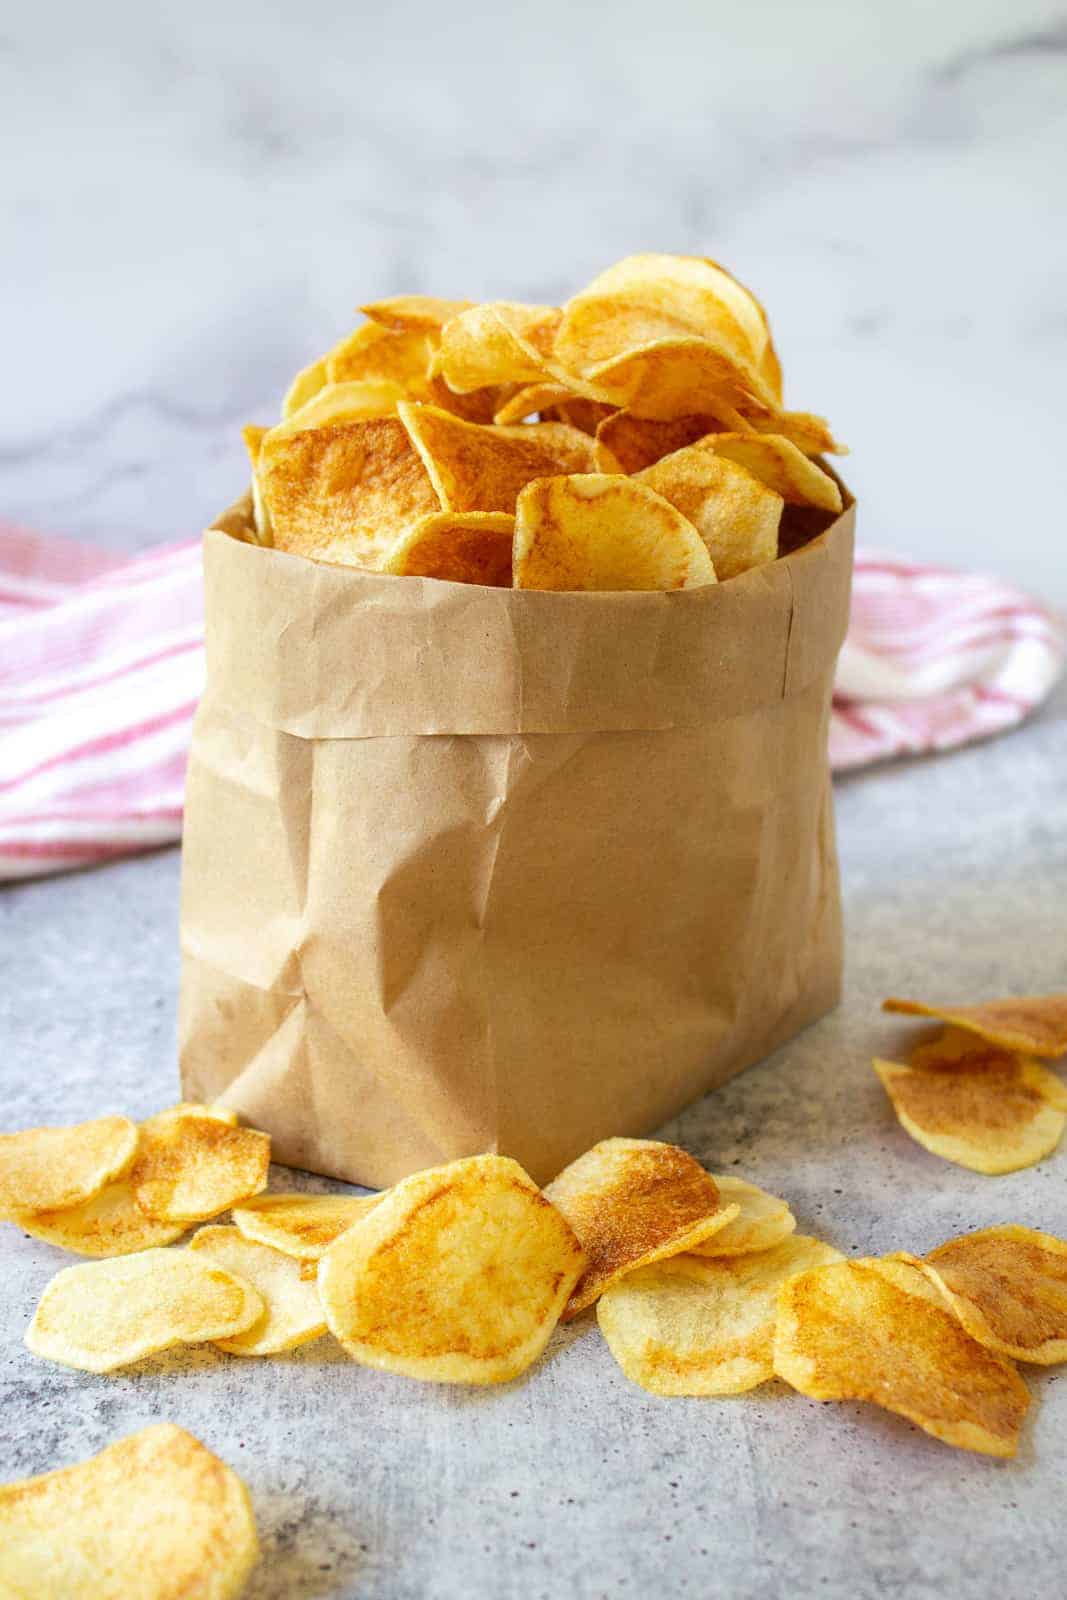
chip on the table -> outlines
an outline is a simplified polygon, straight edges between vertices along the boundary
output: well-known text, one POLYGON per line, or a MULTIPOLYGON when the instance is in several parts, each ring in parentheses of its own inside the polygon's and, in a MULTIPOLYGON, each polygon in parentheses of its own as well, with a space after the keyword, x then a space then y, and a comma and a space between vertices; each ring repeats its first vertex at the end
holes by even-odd
POLYGON ((595 445, 588 435, 561 423, 542 423, 504 427, 470 423, 436 407, 404 403, 398 411, 440 501, 440 509, 461 513, 476 511, 514 514, 518 493, 532 480, 559 474, 589 471, 593 464, 595 445))
POLYGON ((234 1126, 212 1115, 161 1115, 142 1124, 137 1155, 129 1173, 137 1204, 147 1216, 160 1221, 186 1223, 207 1220, 266 1189, 270 1157, 270 1137, 258 1130, 234 1126))
POLYGON ((395 542, 398 528, 443 508, 401 419, 388 416, 308 430, 264 440, 260 471, 261 489, 277 549, 331 562, 375 569, 395 542))
POLYGON ((264 1301, 264 1315, 243 1333, 213 1341, 228 1353, 251 1356, 266 1356, 290 1350, 320 1337, 326 1330, 325 1318, 314 1281, 303 1280, 299 1259, 246 1237, 237 1227, 212 1225, 198 1229, 187 1248, 217 1263, 252 1286, 264 1301))
POLYGON ((937 1019, 974 1034, 1003 1049, 1051 1059, 1067 1054, 1067 993, 1049 995, 1012 997, 984 1002, 976 1005, 954 1005, 936 1006, 910 999, 890 998, 882 1003, 885 1011, 937 1019))
POLYGON ((706 440, 706 447, 718 456, 733 461, 789 503, 814 507, 831 512, 840 512, 843 504, 839 485, 784 435, 721 432, 706 440))
POLYGON ((321 1195, 273 1193, 259 1196, 233 1209, 233 1221, 245 1236, 295 1257, 318 1258, 345 1231, 367 1216, 379 1202, 381 1195, 321 1195))
POLYGON ((0 1136, 0 1216, 23 1211, 50 1210, 77 1206, 100 1191, 112 1179, 121 1175, 131 1164, 138 1146, 138 1127, 125 1116, 111 1115, 71 1126, 45 1126, 0 1136))
POLYGON ((465 300, 454 300, 416 294, 393 297, 360 307, 362 314, 376 324, 394 332, 437 332, 447 322, 471 308, 472 302, 465 300))
POLYGON ((255 1522, 248 1493, 240 1478, 191 1434, 171 1423, 158 1423, 117 1441, 86 1461, 33 1478, 0 1485, 0 1590, 5 1596, 55 1600, 237 1600, 259 1556, 255 1522))
POLYGON ((1044 1366, 1067 1361, 1067 1241, 1020 1225, 1004 1224, 972 1232, 951 1240, 929 1252, 921 1264, 970 1335, 981 1344, 1005 1356, 1044 1366))
POLYGON ((912 1067, 876 1059, 873 1063, 902 1126, 922 1147, 960 1166, 991 1176, 1034 1165, 1057 1147, 1067 1121, 1067 1088, 1051 1073, 1036 1062, 990 1047, 952 1060, 912 1067))
POLYGON ((934 1437, 960 1448, 1001 1457, 1014 1456, 1030 1394, 1014 1365, 975 1342, 945 1305, 938 1291, 918 1268, 901 1260, 861 1258, 809 1270, 790 1280, 779 1292, 774 1351, 774 1372, 802 1393, 817 1400, 864 1400, 902 1415, 934 1437))
POLYGON ((693 1249, 740 1214, 738 1205, 723 1206, 716 1182, 693 1156, 674 1145, 652 1140, 612 1138, 602 1141, 571 1163, 543 1191, 571 1224, 588 1258, 586 1270, 567 1303, 563 1318, 570 1321, 603 1293, 607 1286, 638 1267, 693 1249))
POLYGON ((513 564, 513 586, 523 589, 604 591, 641 591, 691 589, 716 582, 716 573, 705 543, 691 523, 663 497, 633 479, 607 474, 590 474, 540 478, 523 489, 517 501, 513 564))
POLYGON ((552 379, 548 367, 555 333, 562 315, 556 307, 503 302, 492 302, 472 307, 444 323, 432 369, 457 393, 506 384, 541 383, 552 379))
POLYGON ((424 577, 496 587, 509 587, 511 583, 514 515, 493 512, 440 512, 418 519, 404 532, 382 564, 381 571, 395 575, 424 577))
POLYGON ((571 1227, 515 1161, 493 1154, 462 1159, 409 1177, 389 1191, 364 1221, 341 1236, 319 1262, 318 1287, 330 1329, 352 1357, 363 1364, 422 1379, 473 1384, 501 1383, 517 1377, 541 1354, 586 1260, 571 1227))
POLYGON ((776 559, 783 498, 744 467, 717 454, 718 435, 710 435, 662 459, 639 473, 636 480, 668 500, 696 529, 708 549, 720 581, 776 559))
POLYGON ((129 1178, 123 1177, 108 1184, 90 1199, 75 1207, 19 1214, 14 1220, 29 1235, 77 1254, 97 1258, 125 1255, 170 1244, 185 1232, 188 1224, 157 1221, 146 1216, 137 1203, 129 1178))
POLYGON ((691 1247, 695 1255, 714 1258, 738 1256, 766 1250, 778 1245, 795 1231, 797 1221, 787 1202, 740 1178, 713 1174, 723 1205, 737 1204, 740 1209, 734 1220, 702 1243, 691 1247))
POLYGON ((668 1396, 739 1394, 774 1377, 773 1346, 778 1290, 792 1275, 842 1258, 840 1252, 814 1238, 796 1234, 761 1252, 714 1261, 688 1254, 664 1260, 630 1273, 604 1290, 596 1308, 599 1325, 615 1359, 627 1377, 651 1393, 668 1396))
POLYGON ((26 1335, 26 1345, 35 1355, 81 1370, 98 1373, 109 1372, 180 1344, 192 1344, 232 1337, 251 1328, 264 1314, 264 1301, 250 1284, 201 1254, 181 1249, 150 1249, 136 1254, 62 1269, 46 1286, 26 1335))

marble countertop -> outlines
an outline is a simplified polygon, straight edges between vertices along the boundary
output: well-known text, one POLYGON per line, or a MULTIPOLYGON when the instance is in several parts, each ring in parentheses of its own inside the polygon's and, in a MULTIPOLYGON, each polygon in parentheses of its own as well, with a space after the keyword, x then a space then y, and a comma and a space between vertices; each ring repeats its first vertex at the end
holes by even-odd
MULTIPOLYGON (((0 305, 6 379, 0 394, 0 516, 128 549, 196 532, 245 478, 239 424, 270 418, 290 371, 345 330, 356 301, 403 290, 554 300, 627 250, 676 247, 721 257, 769 301, 793 405, 826 412, 855 451, 847 466, 865 543, 993 569, 1067 606, 1062 520, 1067 479, 1059 388, 1067 346, 1067 36, 1061 8, 1033 3, 757 4, 741 9, 706 0, 453 10, 402 0, 385 10, 314 3, 283 14, 259 5, 148 7, 105 0, 91 8, 27 9, 0 25, 0 101, 6 289, 0 305)), ((814 1405, 774 1385, 733 1401, 657 1401, 627 1384, 590 1323, 574 1324, 526 1381, 486 1394, 417 1385, 353 1366, 325 1341, 269 1363, 186 1351, 104 1380, 46 1365, 25 1352, 20 1338, 45 1281, 69 1259, 7 1227, 1 1232, 0 1401, 7 1478, 77 1460, 156 1418, 180 1421, 233 1463, 250 1484, 266 1552, 249 1600, 357 1596, 380 1600, 625 1596, 943 1600, 1018 1600, 1062 1589, 1062 1486, 1067 1465, 1067 1388, 1055 1369, 1032 1379, 1036 1404, 1016 1463, 955 1453, 870 1407, 814 1405)), ((1012 1219, 1067 1235, 1067 1149, 1028 1172, 988 1180, 936 1161, 899 1130, 867 1060, 895 1049, 901 1026, 877 1011, 885 992, 929 989, 962 996, 1065 987, 1067 688, 1031 724, 992 744, 852 777, 837 784, 848 928, 847 993, 836 1013, 666 1130, 705 1160, 791 1196, 802 1227, 852 1251, 921 1250, 961 1229, 1012 1219)), ((174 1098, 178 853, 171 851, 0 893, 0 1071, 4 1127, 93 1115, 106 1103, 139 1116, 174 1098)))

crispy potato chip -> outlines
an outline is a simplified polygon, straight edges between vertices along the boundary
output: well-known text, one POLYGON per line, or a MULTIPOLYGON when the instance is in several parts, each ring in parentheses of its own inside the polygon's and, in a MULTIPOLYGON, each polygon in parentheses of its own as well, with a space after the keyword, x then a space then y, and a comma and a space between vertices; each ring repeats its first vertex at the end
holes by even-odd
POLYGON ((92 1198, 73 1208, 19 1214, 12 1219, 29 1235, 81 1255, 98 1258, 124 1255, 170 1244, 186 1230, 188 1224, 156 1221, 147 1217, 137 1204, 129 1178, 122 1178, 108 1184, 92 1198))
POLYGON ((251 473, 251 486, 253 506, 253 527, 255 531, 255 540, 247 540, 265 547, 271 547, 273 543, 273 534, 268 513, 263 500, 260 476, 260 462, 263 440, 271 430, 253 425, 246 425, 241 432, 249 458, 251 473))
POLYGON ((600 1296, 609 1285, 639 1267, 692 1249, 739 1215, 739 1206, 723 1207, 715 1181, 693 1157, 676 1146, 656 1141, 613 1137, 599 1143, 565 1168, 544 1190, 545 1196, 560 1210, 575 1231, 589 1262, 567 1305, 563 1320, 571 1320, 600 1296))
POLYGON ((1067 1091, 1057 1078, 1037 1064, 989 1047, 954 1061, 911 1067, 878 1060, 873 1063, 902 1126, 922 1147, 960 1166, 988 1175, 1010 1172, 1035 1164, 1057 1146, 1067 1120, 1067 1091))
POLYGON ((283 400, 282 407, 282 415, 285 419, 304 406, 328 381, 327 370, 327 360, 324 356, 299 371, 293 380, 283 400))
POLYGON ((371 381, 392 383, 411 397, 422 397, 428 380, 436 342, 435 336, 421 330, 395 332, 368 321, 332 349, 326 357, 327 380, 331 385, 371 381))
POLYGON ((317 1282, 319 1258, 294 1258, 298 1263, 301 1281, 306 1282, 317 1282))
POLYGON ((247 1238, 255 1240, 294 1257, 317 1258, 347 1229, 367 1216, 379 1203, 381 1196, 265 1194, 233 1209, 233 1222, 247 1238))
POLYGON ((586 434, 558 423, 534 424, 512 427, 481 426, 463 421, 439 408, 404 403, 398 411, 441 502, 439 509, 456 512, 482 511, 513 514, 520 489, 534 479, 566 473, 587 471, 594 461, 594 443, 586 434))
POLYGON ((811 1237, 797 1235, 761 1252, 721 1261, 702 1260, 691 1254, 674 1257, 632 1272, 603 1291, 597 1307, 597 1320, 612 1353, 627 1377, 651 1393, 668 1396, 736 1394, 751 1389, 774 1377, 773 1346, 778 1290, 789 1278, 812 1267, 844 1259, 837 1250, 811 1237))
POLYGON ((861 1258, 803 1272, 780 1289, 774 1349, 774 1372, 799 1391, 817 1400, 866 1400, 905 1417, 934 1437, 954 1446, 996 1456, 1012 1457, 1031 1396, 1014 1366, 973 1341, 923 1274, 907 1262, 861 1258))
POLYGON ((740 1210, 734 1220, 702 1243, 690 1247, 695 1255, 714 1258, 738 1256, 768 1250, 781 1243, 796 1229, 796 1220, 787 1203, 758 1187, 736 1177, 714 1174, 722 1205, 738 1204, 740 1210))
POLYGON ((1067 1361, 1067 1241, 1018 1225, 1005 1224, 971 1232, 935 1248, 919 1264, 960 1320, 966 1332, 980 1344, 1004 1356, 1044 1366, 1067 1361))
POLYGON ((636 417, 626 410, 618 410, 603 420, 597 428, 597 444, 607 450, 623 472, 634 474, 723 427, 715 418, 707 415, 683 415, 667 421, 636 417))
POLYGON ((418 519, 397 542, 380 569, 393 575, 427 577, 488 586, 510 587, 512 575, 512 549, 515 519, 512 515, 488 512, 441 512, 418 519))
POLYGON ((774 419, 753 419, 751 425, 757 432, 768 431, 786 438, 807 456, 814 456, 824 454, 848 455, 849 448, 836 440, 826 419, 810 413, 783 411, 774 419))
POLYGON ((508 396, 493 417, 494 424, 511 425, 521 422, 548 407, 554 406, 569 399, 570 391, 563 385, 552 381, 526 384, 508 396))
POLYGON ((264 1301, 249 1284, 217 1264, 187 1250, 151 1249, 132 1255, 69 1267, 59 1272, 46 1286, 26 1335, 26 1346, 37 1356, 95 1374, 111 1371, 182 1343, 197 1343, 231 1337, 247 1330, 265 1314, 264 1301))
POLYGON ((568 1224, 514 1160, 484 1154, 409 1176, 390 1190, 362 1223, 346 1232, 327 1251, 319 1264, 318 1287, 330 1329, 354 1359, 370 1366, 423 1379, 476 1384, 502 1383, 519 1375, 541 1354, 586 1260, 568 1224))
POLYGON ((375 569, 395 542, 398 530, 418 518, 443 508, 401 419, 389 417, 308 430, 264 442, 262 472, 263 495, 279 549, 323 560, 375 569))
POLYGON ((247 1489, 235 1473, 193 1436, 172 1423, 160 1423, 118 1441, 86 1461, 33 1478, 0 1485, 0 1590, 6 1596, 43 1600, 237 1600, 259 1556, 256 1527, 247 1489))
POLYGON ((142 1124, 137 1155, 129 1174, 137 1204, 147 1216, 160 1221, 186 1223, 207 1220, 265 1189, 270 1159, 270 1137, 254 1129, 236 1127, 211 1115, 164 1114, 142 1124))
POLYGON ((111 1179, 118 1177, 130 1166, 138 1145, 138 1127, 126 1117, 113 1115, 71 1126, 46 1126, 0 1136, 0 1216, 23 1211, 55 1210, 78 1205, 100 1192, 111 1179))
POLYGON ((1042 996, 1015 997, 985 1002, 977 1005, 935 1006, 907 999, 891 998, 882 1003, 884 1011, 934 1018, 972 1033, 1005 1050, 1016 1051, 1048 1059, 1056 1058, 1067 1052, 1067 993, 1042 996))
POLYGON ((406 397, 406 389, 395 380, 384 378, 365 378, 356 380, 327 383, 303 406, 293 412, 280 424, 268 431, 266 437, 276 439, 309 429, 395 414, 398 402, 406 397))
POLYGON ((843 502, 838 484, 783 435, 721 432, 706 440, 704 447, 719 456, 733 461, 789 503, 813 506, 836 513, 841 511, 843 502))
POLYGON ((410 332, 433 333, 439 331, 445 323, 472 308, 472 302, 465 300, 452 300, 415 294, 392 297, 361 307, 362 314, 376 324, 393 332, 410 332))
POLYGON ((182 1101, 159 1113, 153 1120, 157 1121, 162 1118, 181 1116, 197 1116, 208 1117, 235 1126, 239 1125, 236 1111, 219 1103, 206 1104, 182 1101))
POLYGON ((718 435, 711 435, 666 457, 639 473, 636 480, 668 500, 694 526, 707 548, 721 581, 778 558, 778 528, 784 503, 781 496, 751 475, 745 468, 718 455, 716 447, 718 435))
POLYGON ((553 378, 548 368, 554 335, 563 314, 555 307, 496 302, 472 307, 444 324, 432 369, 454 392, 461 393, 497 385, 542 383, 553 378))
MULTIPOLYGON (((615 412, 616 407, 612 404, 585 397, 573 395, 546 408, 542 413, 542 421, 556 420, 565 423, 595 438, 600 423, 615 412)), ((597 451, 595 455, 595 462, 608 461, 608 465, 598 465, 597 470, 620 470, 617 462, 605 451, 597 451)))
POLYGON ((246 1237, 237 1227, 212 1225, 199 1229, 189 1243, 188 1250, 200 1253, 253 1286, 265 1304, 264 1315, 244 1333, 213 1341, 223 1350, 237 1355, 260 1356, 277 1354, 318 1338, 326 1331, 325 1318, 314 1282, 303 1280, 298 1259, 246 1237))
POLYGON ((661 496, 633 480, 605 473, 542 478, 527 486, 518 497, 513 558, 513 580, 515 588, 555 590, 668 590, 699 587, 716 581, 715 570, 705 544, 691 524, 661 496))
POLYGON ((636 416, 667 419, 703 412, 719 417, 726 426, 736 427, 738 419, 778 416, 774 397, 755 370, 733 355, 729 348, 709 340, 682 336, 658 338, 626 350, 582 373, 595 398, 627 409, 636 416))

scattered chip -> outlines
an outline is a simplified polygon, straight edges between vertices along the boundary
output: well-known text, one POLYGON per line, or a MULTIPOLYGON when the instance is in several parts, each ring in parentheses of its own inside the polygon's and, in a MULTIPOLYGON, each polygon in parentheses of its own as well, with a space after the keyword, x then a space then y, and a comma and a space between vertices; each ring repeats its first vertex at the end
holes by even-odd
POLYGON ((483 512, 441 512, 418 519, 400 538, 381 567, 381 571, 395 575, 425 577, 506 588, 511 585, 514 517, 503 513, 483 512))
POLYGON ((638 1269, 606 1288, 597 1305, 598 1322, 612 1353, 626 1376, 649 1392, 666 1396, 735 1394, 751 1389, 774 1377, 773 1346, 778 1290, 789 1278, 812 1267, 842 1260, 841 1253, 813 1238, 797 1235, 761 1252, 720 1261, 703 1260, 693 1255, 678 1256, 638 1269))
POLYGON ((92 1198, 73 1208, 22 1213, 13 1219, 27 1234, 80 1255, 97 1258, 126 1255, 170 1244, 186 1231, 188 1224, 157 1221, 147 1217, 138 1205, 129 1179, 124 1177, 108 1184, 92 1198))
POLYGON ((453 300, 421 295, 404 295, 383 300, 361 307, 362 313, 374 323, 394 332, 411 332, 436 333, 449 321, 471 308, 472 302, 464 300, 453 300))
POLYGON ((1047 1365, 1067 1361, 1067 1241, 1018 1225, 1007 1224, 988 1228, 953 1239, 928 1253, 921 1265, 973 1339, 1001 1355, 1036 1364, 1047 1365))
POLYGON ((86 1461, 33 1478, 0 1485, 0 1590, 6 1596, 59 1600, 237 1600, 259 1556, 256 1527, 247 1490, 236 1474, 188 1432, 170 1423, 159 1423, 118 1441, 86 1461))
POLYGON ((205 1221, 266 1188, 270 1156, 270 1136, 256 1130, 234 1126, 213 1116, 164 1114, 142 1124, 138 1152, 129 1176, 137 1204, 148 1217, 167 1222, 205 1221))
POLYGON ((816 1268, 794 1278, 780 1289, 774 1351, 774 1372, 802 1393, 818 1400, 866 1400, 905 1417, 931 1435, 953 1446, 996 1456, 1014 1456, 1030 1393, 1013 1365, 973 1341, 921 1271, 906 1262, 864 1258, 816 1268))
POLYGON ((1005 998, 972 1005, 938 1007, 907 999, 891 998, 882 1003, 884 1011, 934 1018, 972 1033, 1005 1050, 1015 1051, 1051 1059, 1067 1053, 1067 993, 1042 996, 1005 998))
POLYGON ((674 506, 698 532, 710 553, 718 578, 727 579, 777 558, 778 538, 783 498, 738 464, 717 454, 717 435, 711 435, 668 456, 638 474, 637 481, 660 494, 674 506))
POLYGON ((73 1266, 60 1271, 45 1288, 26 1336, 27 1347, 36 1355, 83 1371, 107 1373, 179 1344, 191 1344, 226 1338, 245 1332, 265 1314, 264 1301, 249 1284, 201 1255, 187 1250, 151 1249, 134 1255, 73 1266))
POLYGON ((277 1354, 318 1338, 326 1331, 326 1322, 315 1284, 301 1278, 301 1263, 292 1256, 246 1237, 237 1227, 212 1225, 198 1230, 187 1247, 217 1263, 253 1287, 265 1305, 264 1315, 244 1333, 214 1341, 221 1349, 234 1354, 253 1356, 277 1354))
POLYGON ((1011 1172, 1037 1163, 1057 1146, 1067 1121, 1067 1090, 1054 1075, 1036 1063, 990 1047, 959 1058, 917 1067, 877 1060, 873 1063, 902 1126, 922 1147, 958 1165, 989 1175, 1011 1172))
POLYGON ((705 447, 719 456, 733 461, 789 503, 810 506, 837 513, 841 511, 843 502, 838 484, 783 435, 721 432, 708 439, 705 447))
POLYGON ((97 1193, 110 1181, 128 1169, 138 1146, 138 1127, 126 1117, 114 1115, 71 1126, 46 1126, 0 1136, 0 1216, 23 1211, 51 1210, 77 1206, 97 1193))
POLYGON ((367 1216, 379 1202, 381 1196, 266 1194, 233 1208, 233 1221, 244 1235, 292 1256, 303 1258, 318 1258, 347 1229, 367 1216))
POLYGON ((738 1205, 723 1207, 715 1181, 693 1157, 676 1146, 651 1140, 613 1138, 600 1142, 564 1169, 545 1189, 545 1196, 560 1210, 576 1233, 589 1260, 586 1270, 567 1303, 563 1319, 570 1320, 595 1301, 609 1285, 636 1268, 693 1249, 740 1214, 738 1205))
POLYGON ((559 423, 534 424, 511 427, 483 426, 469 423, 435 407, 403 404, 398 411, 440 500, 440 509, 456 512, 480 511, 513 514, 519 492, 532 480, 562 473, 585 472, 593 465, 595 445, 588 435, 559 423))
MULTIPOLYGON (((595 438, 600 423, 615 412, 616 406, 591 398, 573 395, 546 408, 542 413, 542 421, 554 420, 566 423, 595 438)), ((594 453, 598 470, 621 470, 607 451, 599 450, 594 453), (603 460, 606 464, 600 465, 603 460)))
POLYGON ((340 1237, 320 1260, 318 1287, 330 1329, 354 1359, 370 1366, 423 1379, 476 1384, 502 1383, 518 1376, 541 1354, 586 1261, 570 1226, 514 1160, 486 1154, 461 1160, 405 1178, 384 1196, 366 1220, 340 1237))
POLYGON ((723 1205, 737 1204, 741 1209, 735 1219, 702 1243, 691 1247, 694 1255, 717 1258, 738 1256, 771 1249, 792 1234, 796 1227, 796 1220, 787 1202, 739 1178, 715 1174, 714 1179, 723 1205))
POLYGON ((602 473, 543 478, 528 485, 517 498, 512 580, 516 588, 556 590, 670 590, 699 587, 716 582, 716 572, 705 544, 692 524, 652 488, 626 478, 602 473))

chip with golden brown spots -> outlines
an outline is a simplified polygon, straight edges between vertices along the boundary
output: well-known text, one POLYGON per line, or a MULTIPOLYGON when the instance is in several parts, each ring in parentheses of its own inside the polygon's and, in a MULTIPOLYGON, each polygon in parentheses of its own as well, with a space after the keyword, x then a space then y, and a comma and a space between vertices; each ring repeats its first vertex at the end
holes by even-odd
POLYGON ((233 1208, 233 1221, 245 1236, 298 1258, 318 1258, 347 1229, 365 1218, 379 1202, 380 1195, 319 1195, 272 1193, 259 1196, 233 1208))
POLYGON ((838 484, 783 435, 722 432, 706 439, 705 447, 720 457, 733 461, 789 503, 814 507, 836 513, 842 510, 842 498, 838 484))
POLYGON ((729 1257, 767 1250, 779 1244, 795 1231, 796 1220, 787 1202, 737 1177, 713 1174, 723 1206, 737 1204, 740 1209, 735 1219, 703 1243, 692 1247, 693 1253, 705 1257, 729 1257))
POLYGON ((455 392, 462 393, 503 384, 526 385, 554 380, 550 371, 552 343, 562 315, 556 307, 505 302, 491 302, 470 308, 443 324, 432 370, 455 392))
POLYGON ((381 571, 396 575, 423 577, 495 587, 510 587, 512 579, 512 550, 515 520, 513 515, 489 512, 439 512, 419 519, 406 530, 382 564, 381 571))
POLYGON ((1003 1224, 973 1232, 951 1240, 929 1252, 920 1264, 941 1292, 969 1334, 981 1344, 1002 1355, 1044 1366, 1067 1361, 1067 1241, 1020 1225, 1003 1224))
POLYGON ((710 435, 668 456, 638 474, 636 481, 655 491, 674 506, 698 532, 708 550, 720 581, 735 577, 752 568, 777 559, 778 535, 783 505, 782 497, 742 466, 717 454, 717 435, 710 435))
POLYGON ((245 1236, 237 1227, 212 1225, 200 1228, 189 1242, 188 1249, 214 1262, 252 1286, 262 1299, 265 1308, 262 1316, 243 1332, 214 1341, 222 1350, 235 1355, 264 1356, 285 1352, 320 1337, 326 1330, 325 1318, 314 1284, 303 1277, 299 1259, 245 1236))
POLYGON ((146 1216, 162 1222, 205 1221, 266 1188, 270 1157, 270 1136, 256 1130, 234 1126, 211 1115, 161 1115, 142 1124, 138 1152, 128 1177, 137 1203, 146 1216))
POLYGON ((70 1126, 46 1126, 0 1135, 0 1217, 27 1211, 54 1210, 78 1206, 100 1192, 108 1182, 122 1174, 133 1161, 139 1139, 136 1125, 125 1116, 113 1115, 70 1126))
POLYGON ((595 445, 588 435, 560 423, 530 424, 511 427, 485 426, 469 423, 435 407, 403 404, 398 411, 437 494, 442 510, 462 513, 475 511, 514 514, 518 493, 534 479, 589 470, 593 463, 595 445))
POLYGON ((362 314, 376 324, 393 332, 412 332, 431 333, 439 331, 447 322, 471 308, 472 302, 414 294, 392 297, 361 307, 362 314))
POLYGON ((1005 1050, 1053 1059, 1067 1053, 1067 994, 1003 998, 972 1005, 933 1005, 923 1002, 893 997, 882 1002, 885 1011, 937 1019, 972 1033, 1005 1050))

